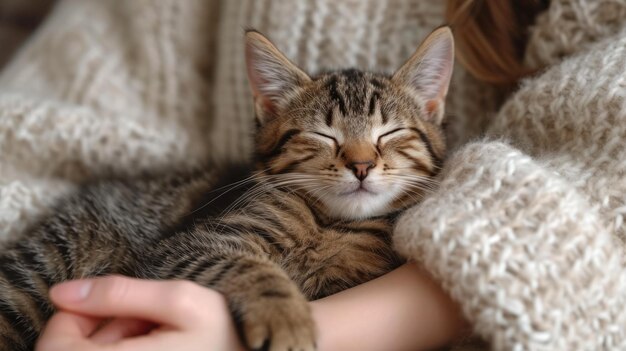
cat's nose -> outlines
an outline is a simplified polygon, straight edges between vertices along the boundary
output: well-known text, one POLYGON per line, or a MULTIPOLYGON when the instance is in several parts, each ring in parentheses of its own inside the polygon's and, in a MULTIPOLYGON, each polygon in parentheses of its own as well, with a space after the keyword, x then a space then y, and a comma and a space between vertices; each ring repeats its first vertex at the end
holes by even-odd
POLYGON ((375 167, 375 163, 372 161, 367 161, 363 162, 353 162, 349 164, 348 163, 348 168, 350 168, 353 172, 355 174, 356 178, 362 181, 366 178, 369 172, 369 170, 375 167))

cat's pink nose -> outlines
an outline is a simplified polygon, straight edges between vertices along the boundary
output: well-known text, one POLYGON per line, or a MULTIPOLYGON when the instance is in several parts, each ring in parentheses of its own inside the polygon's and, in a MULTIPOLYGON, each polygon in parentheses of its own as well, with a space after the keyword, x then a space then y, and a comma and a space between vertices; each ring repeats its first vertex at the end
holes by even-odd
POLYGON ((348 165, 348 168, 350 168, 358 179, 362 181, 367 177, 369 170, 375 167, 375 163, 372 161, 367 161, 363 162, 353 162, 348 165))

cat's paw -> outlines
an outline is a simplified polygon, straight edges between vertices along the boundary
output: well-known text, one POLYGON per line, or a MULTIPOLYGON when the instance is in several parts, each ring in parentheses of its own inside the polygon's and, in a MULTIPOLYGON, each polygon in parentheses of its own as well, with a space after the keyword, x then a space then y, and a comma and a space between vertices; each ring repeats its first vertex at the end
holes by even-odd
POLYGON ((282 297, 267 297, 261 298, 246 307, 241 316, 241 326, 247 346, 252 350, 275 351, 312 351, 316 350, 315 341, 315 326, 311 314, 308 302, 302 297, 291 297, 287 298, 282 297))

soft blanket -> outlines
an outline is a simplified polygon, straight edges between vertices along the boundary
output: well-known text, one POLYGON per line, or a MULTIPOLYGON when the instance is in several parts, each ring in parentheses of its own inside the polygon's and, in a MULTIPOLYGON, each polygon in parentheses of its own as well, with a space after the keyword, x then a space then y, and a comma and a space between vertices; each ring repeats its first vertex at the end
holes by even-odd
MULTIPOLYGON (((626 349, 626 275, 624 255, 626 199, 626 24, 626 3, 619 0, 553 0, 532 29, 526 58, 528 65, 548 68, 526 81, 499 108, 496 88, 476 82, 457 66, 448 101, 451 154, 440 177, 441 186, 422 203, 401 216, 395 235, 395 248, 426 267, 458 302, 477 333, 495 349, 570 350, 626 349)), ((308 71, 351 66, 390 71, 406 59, 426 34, 443 22, 443 1, 396 0, 329 0, 307 1, 277 0, 132 0, 60 0, 43 24, 4 69, 0 78, 0 235, 15 237, 37 216, 45 212, 52 201, 73 190, 77 182, 108 173, 133 174, 147 169, 190 165, 210 156, 218 159, 246 157, 251 151, 252 107, 243 64, 242 28, 255 27, 269 35, 287 55, 308 71)))

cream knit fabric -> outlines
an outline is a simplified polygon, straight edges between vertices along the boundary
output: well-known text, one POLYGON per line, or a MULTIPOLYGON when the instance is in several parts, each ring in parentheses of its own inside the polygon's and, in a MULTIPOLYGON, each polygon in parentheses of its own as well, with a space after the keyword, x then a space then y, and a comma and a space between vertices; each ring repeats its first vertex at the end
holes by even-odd
MULTIPOLYGON (((457 66, 448 101, 450 145, 455 150, 443 169, 440 188, 421 204, 402 215, 394 240, 398 251, 424 264, 460 304, 477 332, 496 349, 529 350, 626 350, 626 274, 623 248, 626 180, 626 24, 626 3, 618 0, 553 0, 548 11, 541 15, 532 31, 526 58, 529 66, 552 66, 544 73, 523 83, 496 114, 495 90, 476 82, 457 66)), ((233 159, 245 157, 250 153, 251 105, 245 74, 241 38, 244 27, 254 27, 269 35, 286 54, 309 72, 351 66, 391 72, 405 60, 428 32, 442 23, 442 1, 400 0, 214 0, 61 0, 43 25, 0 75, 0 236, 16 236, 55 199, 74 189, 76 183, 106 173, 136 173, 142 170, 195 163, 208 156, 233 159)))

